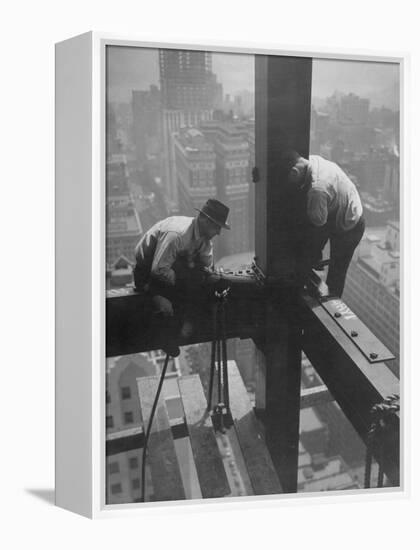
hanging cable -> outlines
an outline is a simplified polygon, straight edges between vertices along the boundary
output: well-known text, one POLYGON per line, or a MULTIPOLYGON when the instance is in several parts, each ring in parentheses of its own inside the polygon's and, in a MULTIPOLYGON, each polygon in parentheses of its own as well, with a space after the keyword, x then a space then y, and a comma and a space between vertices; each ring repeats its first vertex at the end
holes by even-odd
POLYGON ((223 375, 223 385, 224 393, 223 398, 226 408, 228 413, 230 409, 229 398, 229 386, 228 379, 227 352, 226 329, 226 306, 225 308, 226 295, 221 304, 221 315, 220 324, 222 353, 223 375))
POLYGON ((141 502, 145 502, 145 483, 146 463, 147 447, 152 426, 153 420, 159 399, 165 376, 169 360, 169 354, 166 354, 164 365, 162 370, 156 394, 151 411, 148 423, 144 442, 142 460, 141 483, 141 502))
POLYGON ((216 359, 217 332, 217 304, 214 304, 212 309, 213 331, 213 338, 211 348, 211 355, 210 374, 210 378, 208 392, 208 403, 207 410, 211 410, 212 400, 212 396, 214 379, 216 359))

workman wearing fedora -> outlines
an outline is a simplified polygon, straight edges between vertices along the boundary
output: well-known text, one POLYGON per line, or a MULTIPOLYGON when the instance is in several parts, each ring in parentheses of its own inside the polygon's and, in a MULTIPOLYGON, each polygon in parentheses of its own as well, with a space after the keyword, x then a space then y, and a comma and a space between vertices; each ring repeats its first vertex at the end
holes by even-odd
POLYGON ((135 251, 136 264, 133 272, 136 291, 144 291, 153 298, 154 322, 159 321, 162 334, 162 340, 166 340, 166 350, 172 357, 180 353, 176 343, 177 335, 186 336, 179 325, 185 304, 192 289, 201 284, 206 277, 211 276, 213 261, 213 252, 211 240, 224 229, 231 229, 227 223, 229 208, 215 199, 209 199, 201 209, 196 209, 199 213, 194 217, 172 216, 157 223, 147 231, 136 246, 135 251))

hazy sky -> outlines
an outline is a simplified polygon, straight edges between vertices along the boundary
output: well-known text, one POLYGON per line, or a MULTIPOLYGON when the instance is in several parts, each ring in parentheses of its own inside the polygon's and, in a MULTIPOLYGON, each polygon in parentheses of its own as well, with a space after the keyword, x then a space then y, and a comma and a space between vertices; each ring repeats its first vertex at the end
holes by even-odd
POLYGON ((109 97, 111 101, 131 101, 131 91, 148 89, 150 85, 159 83, 158 49, 127 47, 113 47, 107 47, 107 66, 108 88, 109 97))
MULTIPOLYGON (((398 108, 399 100, 399 76, 397 64, 370 62, 359 62, 343 60, 325 60, 315 59, 313 65, 313 80, 312 93, 313 97, 325 98, 329 96, 336 90, 346 93, 352 92, 365 97, 369 97, 373 106, 385 105, 394 108, 398 108)), ((132 89, 146 89, 152 84, 159 84, 158 49, 123 47, 108 47, 108 71, 109 97, 111 101, 130 101, 132 89)), ((254 59, 253 55, 237 54, 223 54, 215 53, 213 57, 213 70, 222 84, 225 93, 231 94, 237 91, 245 89, 254 90, 254 59)))
POLYGON ((399 105, 399 68, 398 64, 371 62, 361 62, 341 60, 315 59, 313 63, 312 96, 323 98, 330 96, 337 90, 347 93, 351 92, 370 99, 373 106, 380 106, 384 103, 389 107, 397 109, 399 105))
MULTIPOLYGON (((149 48, 118 47, 108 47, 108 72, 109 94, 111 100, 130 101, 131 89, 146 89, 152 84, 159 84, 158 50, 149 48)), ((238 54, 213 54, 213 71, 217 74, 219 82, 223 83, 224 93, 233 93, 239 90, 245 89, 254 90, 254 56, 238 54)))

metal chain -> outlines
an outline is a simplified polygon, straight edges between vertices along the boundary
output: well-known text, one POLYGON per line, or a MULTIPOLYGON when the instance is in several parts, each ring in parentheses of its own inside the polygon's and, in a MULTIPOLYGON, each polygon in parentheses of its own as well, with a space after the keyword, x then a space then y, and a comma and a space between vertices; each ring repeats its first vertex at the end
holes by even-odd
POLYGON ((383 437, 384 433, 388 428, 390 419, 394 417, 396 413, 400 410, 400 398, 396 393, 384 399, 381 403, 379 403, 373 406, 371 410, 372 421, 368 432, 365 465, 365 471, 364 488, 370 488, 371 484, 371 473, 373 457, 373 451, 376 446, 380 455, 377 488, 383 487, 384 480, 383 459, 383 437))
POLYGON ((226 336, 226 315, 225 304, 230 289, 227 288, 221 291, 215 291, 216 302, 213 308, 213 336, 211 354, 210 377, 207 409, 211 411, 212 405, 213 388, 215 375, 217 372, 217 403, 214 409, 215 414, 220 417, 220 428, 223 433, 224 425, 223 413, 225 406, 229 411, 229 394, 227 374, 227 359, 226 336))

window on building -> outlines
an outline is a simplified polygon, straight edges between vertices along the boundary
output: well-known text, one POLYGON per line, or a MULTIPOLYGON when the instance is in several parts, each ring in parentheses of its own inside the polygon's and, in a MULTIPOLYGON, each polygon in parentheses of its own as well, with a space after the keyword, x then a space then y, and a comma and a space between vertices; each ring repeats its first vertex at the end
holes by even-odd
POLYGON ((114 474, 119 473, 120 469, 119 467, 119 463, 117 462, 111 462, 109 465, 109 474, 114 474))
POLYGON ((133 423, 133 412, 129 411, 124 413, 124 423, 126 424, 133 423))
POLYGON ((111 484, 111 493, 114 494, 118 494, 122 492, 122 488, 121 483, 111 484))
POLYGON ((129 460, 129 465, 130 469, 134 469, 138 468, 139 464, 138 462, 138 458, 136 457, 131 457, 129 460))
POLYGON ((107 390, 106 393, 106 403, 110 403, 111 401, 111 397, 109 392, 107 390))
POLYGON ((132 489, 134 489, 135 490, 140 488, 140 479, 136 478, 132 480, 132 489))
POLYGON ((111 416, 106 416, 106 428, 112 428, 114 427, 114 423, 113 416, 109 415, 111 416))
POLYGON ((127 386, 121 388, 121 395, 122 399, 130 399, 131 397, 131 390, 129 386, 127 386))

